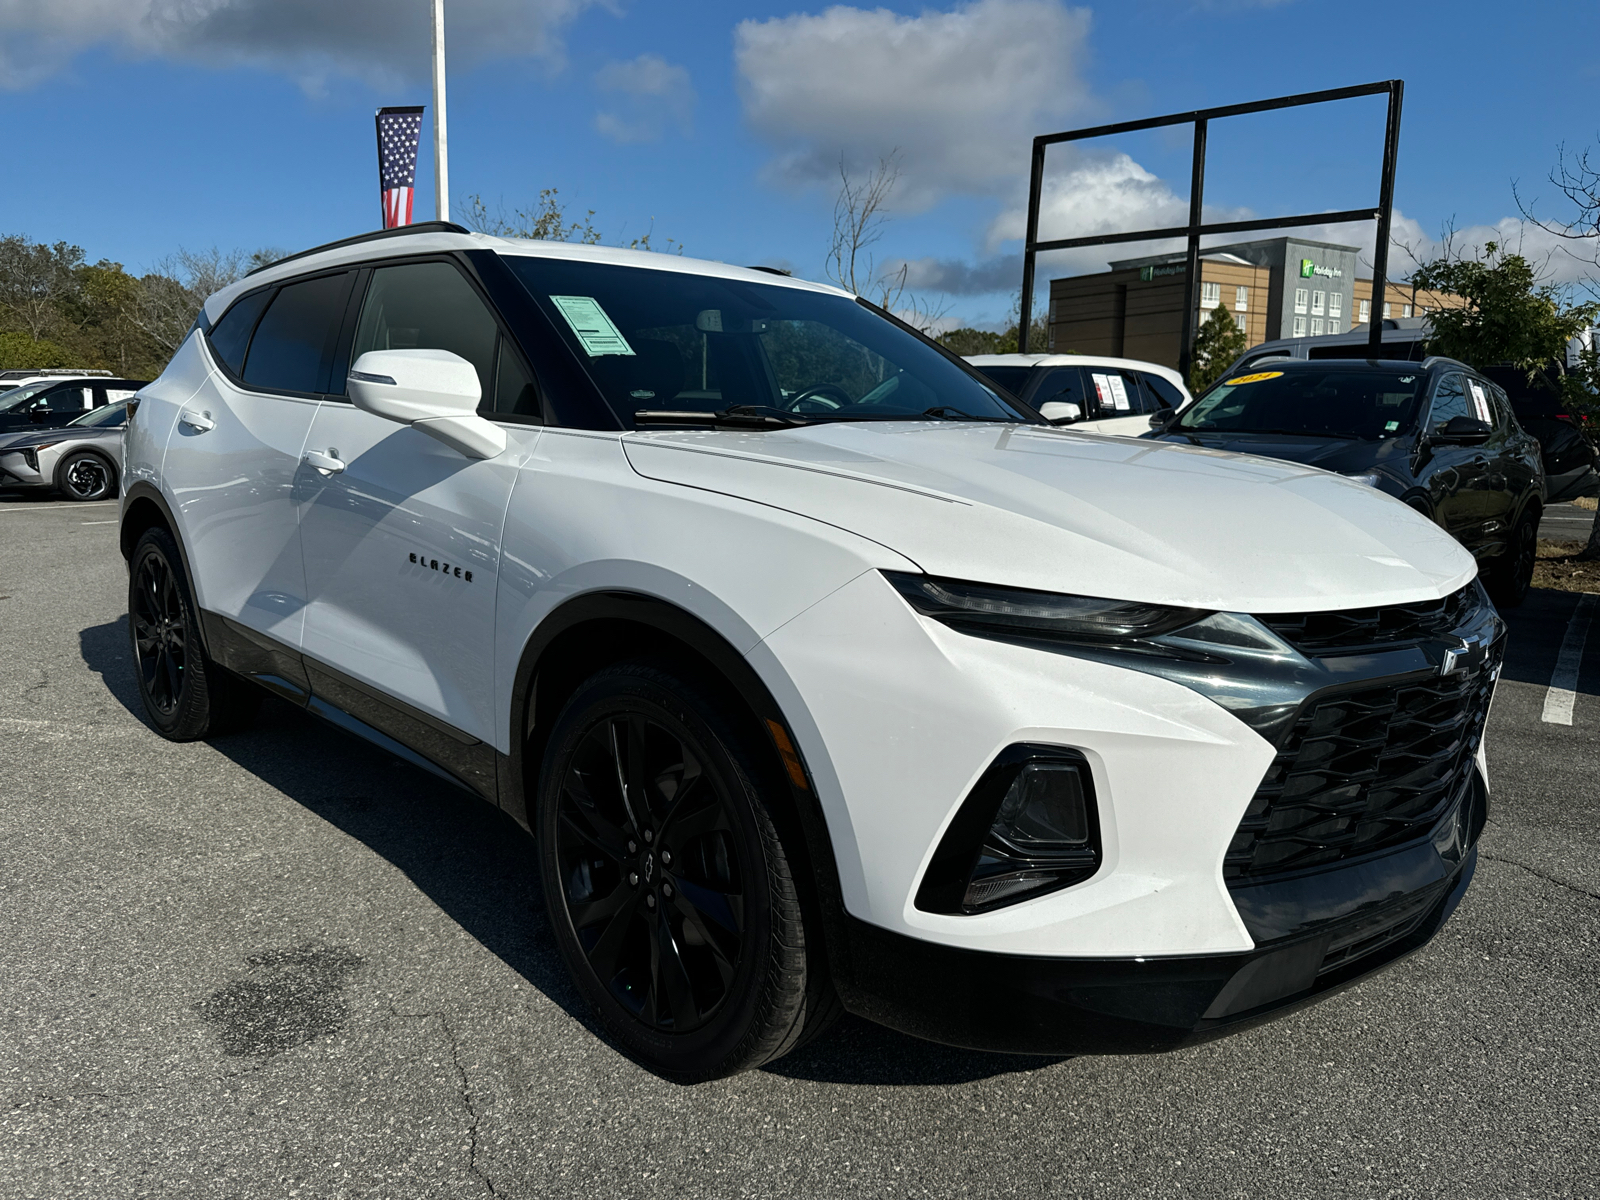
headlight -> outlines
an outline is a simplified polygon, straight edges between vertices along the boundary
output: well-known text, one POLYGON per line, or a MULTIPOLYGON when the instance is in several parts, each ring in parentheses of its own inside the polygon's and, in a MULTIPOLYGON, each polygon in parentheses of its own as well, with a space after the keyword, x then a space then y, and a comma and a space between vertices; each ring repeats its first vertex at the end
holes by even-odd
POLYGON ((1010 588, 895 572, 883 574, 917 612, 955 628, 986 635, 1009 635, 1102 646, 1129 646, 1135 648, 1147 640, 1185 627, 1208 615, 1204 610, 1010 588))
POLYGON ((1381 478, 1378 474, 1372 473, 1365 474, 1352 474, 1344 476, 1354 482, 1360 483, 1373 488, 1378 488, 1381 483, 1381 478))

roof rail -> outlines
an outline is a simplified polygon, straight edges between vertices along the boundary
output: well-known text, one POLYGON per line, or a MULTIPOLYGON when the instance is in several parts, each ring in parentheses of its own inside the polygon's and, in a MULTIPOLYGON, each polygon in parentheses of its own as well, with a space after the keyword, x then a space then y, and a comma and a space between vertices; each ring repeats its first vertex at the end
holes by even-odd
POLYGON ((415 233, 440 232, 467 234, 471 232, 467 228, 452 222, 435 220, 418 222, 383 230, 372 231, 320 245, 292 254, 255 268, 246 274, 246 278, 266 269, 328 250, 415 233))

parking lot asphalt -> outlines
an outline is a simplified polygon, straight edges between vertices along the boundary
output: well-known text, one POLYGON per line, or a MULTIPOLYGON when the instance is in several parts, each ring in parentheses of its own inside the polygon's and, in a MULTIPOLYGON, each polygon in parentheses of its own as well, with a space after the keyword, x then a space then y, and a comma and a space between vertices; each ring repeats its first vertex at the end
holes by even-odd
POLYGON ((1543 513, 1540 522, 1539 537, 1551 540, 1587 541, 1595 521, 1595 512, 1569 503, 1551 505, 1543 513))
POLYGON ((528 839, 497 811, 275 701, 251 730, 209 742, 169 745, 136 717, 114 505, 0 504, 0 634, 6 682, 0 712, 0 1197, 602 1197, 868 1196, 1519 1197, 1596 1196, 1600 1184, 1600 628, 1588 639, 1570 727, 1540 719, 1577 595, 1537 591, 1519 613, 1490 725, 1491 816, 1474 885, 1448 927, 1421 953, 1321 1005, 1239 1036, 1164 1056, 1051 1060, 979 1054, 932 1046, 850 1018, 823 1040, 762 1070, 694 1088, 662 1082, 599 1038, 564 977, 541 914, 528 839))

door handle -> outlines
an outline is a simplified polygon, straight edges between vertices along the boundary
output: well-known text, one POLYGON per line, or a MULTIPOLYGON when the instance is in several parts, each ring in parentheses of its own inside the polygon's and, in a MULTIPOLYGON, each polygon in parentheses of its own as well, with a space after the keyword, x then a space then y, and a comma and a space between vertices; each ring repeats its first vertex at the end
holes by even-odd
POLYGON ((209 411, 199 412, 185 409, 180 413, 180 422, 198 432, 204 432, 215 428, 215 423, 212 419, 209 411))
POLYGON ((338 458, 336 448, 330 448, 326 453, 317 451, 306 451, 303 461, 326 476, 342 472, 346 469, 346 463, 338 458))

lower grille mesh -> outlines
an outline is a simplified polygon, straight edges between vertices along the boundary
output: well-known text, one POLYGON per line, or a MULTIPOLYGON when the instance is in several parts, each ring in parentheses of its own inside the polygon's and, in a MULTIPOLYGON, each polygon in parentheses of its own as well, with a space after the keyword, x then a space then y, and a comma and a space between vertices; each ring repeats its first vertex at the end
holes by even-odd
POLYGON ((1247 809, 1224 860, 1225 878, 1240 879, 1323 865, 1403 843, 1426 834, 1445 812, 1468 780, 1491 698, 1497 653, 1475 670, 1386 684, 1313 701, 1300 714, 1247 809))

